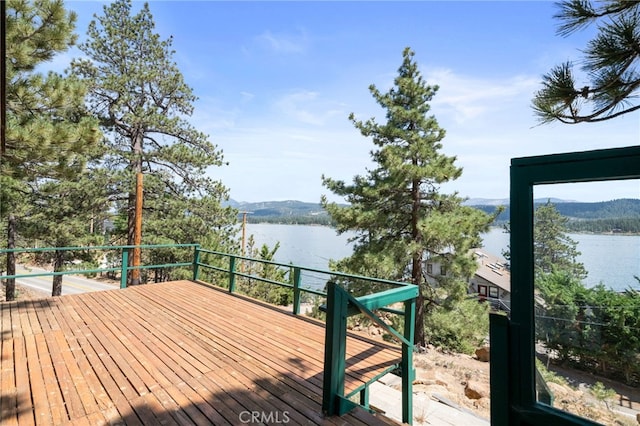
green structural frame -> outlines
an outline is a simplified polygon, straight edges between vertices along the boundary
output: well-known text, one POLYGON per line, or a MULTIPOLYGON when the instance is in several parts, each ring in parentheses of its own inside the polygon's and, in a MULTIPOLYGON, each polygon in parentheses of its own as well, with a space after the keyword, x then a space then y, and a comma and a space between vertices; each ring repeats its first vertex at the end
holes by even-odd
POLYGON ((413 411, 412 386, 415 376, 415 371, 413 365, 415 306, 418 289, 416 285, 405 285, 377 293, 356 298, 338 284, 329 281, 327 288, 325 343, 322 410, 328 415, 342 415, 358 405, 368 409, 368 385, 348 395, 344 392, 346 364, 347 317, 362 313, 401 342, 402 346, 402 359, 399 366, 402 376, 402 423, 413 424, 413 411), (386 324, 373 311, 396 303, 404 303, 404 335, 400 333, 386 324), (359 392, 359 403, 354 402, 352 398, 359 392))
POLYGON ((593 425, 597 423, 551 407, 539 395, 540 389, 536 390, 534 302, 533 231, 533 190, 535 185, 640 179, 640 146, 628 147, 511 159, 510 209, 511 237, 510 235, 512 305, 511 318, 495 314, 491 315, 491 422, 492 426, 515 425, 593 425))

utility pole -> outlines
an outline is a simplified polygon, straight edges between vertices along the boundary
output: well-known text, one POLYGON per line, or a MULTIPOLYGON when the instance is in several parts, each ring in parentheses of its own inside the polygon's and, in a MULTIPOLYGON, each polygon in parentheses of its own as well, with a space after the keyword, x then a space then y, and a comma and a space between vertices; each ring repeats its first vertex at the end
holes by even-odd
POLYGON ((241 253, 243 257, 245 256, 246 236, 246 220, 248 212, 244 211, 243 213, 242 211, 243 216, 242 223, 242 244, 241 253))
MULTIPOLYGON (((243 213, 242 211, 243 216, 242 223, 242 243, 241 254, 243 258, 245 256, 246 246, 246 224, 247 214, 250 214, 251 212, 244 211, 243 213)), ((240 271, 244 273, 244 265, 245 261, 243 259, 240 263, 240 271)))
POLYGON ((247 216, 248 214, 252 214, 252 212, 249 212, 245 211, 241 213, 243 214, 242 224, 242 246, 241 253, 243 257, 245 256, 246 244, 246 226, 247 216))

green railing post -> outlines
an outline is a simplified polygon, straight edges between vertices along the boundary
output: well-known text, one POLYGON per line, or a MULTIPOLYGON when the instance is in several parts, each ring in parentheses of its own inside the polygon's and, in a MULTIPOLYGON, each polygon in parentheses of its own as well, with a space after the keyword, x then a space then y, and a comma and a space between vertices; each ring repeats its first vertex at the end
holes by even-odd
POLYGON ((200 250, 200 246, 195 246, 194 249, 193 271, 193 280, 196 281, 199 279, 199 269, 200 257, 201 253, 200 250))
POLYGON ((328 416, 339 414, 339 397, 344 395, 345 375, 347 300, 345 292, 334 282, 329 282, 327 292, 327 304, 324 364, 322 409, 328 416))
POLYGON ((122 249, 121 277, 120 288, 126 288, 127 286, 127 282, 128 260, 128 251, 127 247, 122 249))
POLYGON ((236 267, 236 257, 232 255, 230 255, 229 268, 229 292, 232 293, 235 291, 236 279, 236 273, 235 275, 236 267))
POLYGON ((293 270, 294 274, 293 289, 293 313, 297 316, 300 312, 300 296, 301 272, 299 267, 294 267, 293 270))
POLYGON ((402 417, 403 423, 412 424, 413 416, 413 398, 412 385, 415 378, 415 372, 413 364, 413 352, 414 348, 413 344, 415 335, 415 321, 416 299, 414 298, 404 302, 405 307, 404 322, 404 336, 407 341, 412 343, 410 346, 403 342, 402 347, 402 359, 401 363, 402 377, 402 417))
POLYGON ((360 405, 366 409, 369 409, 369 398, 370 392, 369 385, 366 385, 360 392, 360 405))

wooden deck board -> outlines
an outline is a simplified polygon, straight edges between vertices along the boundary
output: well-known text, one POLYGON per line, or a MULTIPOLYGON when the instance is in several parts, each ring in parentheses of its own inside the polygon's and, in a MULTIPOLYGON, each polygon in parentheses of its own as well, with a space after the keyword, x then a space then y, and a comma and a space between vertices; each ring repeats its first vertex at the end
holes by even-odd
MULTIPOLYGON (((179 281, 39 300, 0 303, 0 331, 3 339, 0 348, 0 424, 81 424, 174 425, 194 424, 239 425, 254 412, 272 415, 264 423, 277 423, 285 417, 292 424, 361 425, 396 424, 388 419, 358 409, 341 417, 324 417, 321 412, 324 327, 320 322, 287 314, 276 308, 189 281, 179 281)), ((347 347, 347 390, 355 389, 399 360, 397 348, 350 336, 347 347)))

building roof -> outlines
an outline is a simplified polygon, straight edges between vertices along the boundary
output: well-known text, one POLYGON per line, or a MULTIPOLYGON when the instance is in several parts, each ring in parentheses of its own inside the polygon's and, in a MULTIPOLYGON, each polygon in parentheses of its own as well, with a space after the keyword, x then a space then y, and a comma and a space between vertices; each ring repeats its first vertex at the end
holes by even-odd
POLYGON ((507 262, 503 259, 479 249, 472 249, 473 254, 478 264, 478 268, 475 275, 504 290, 510 292, 511 290, 510 271, 507 267, 507 262))

